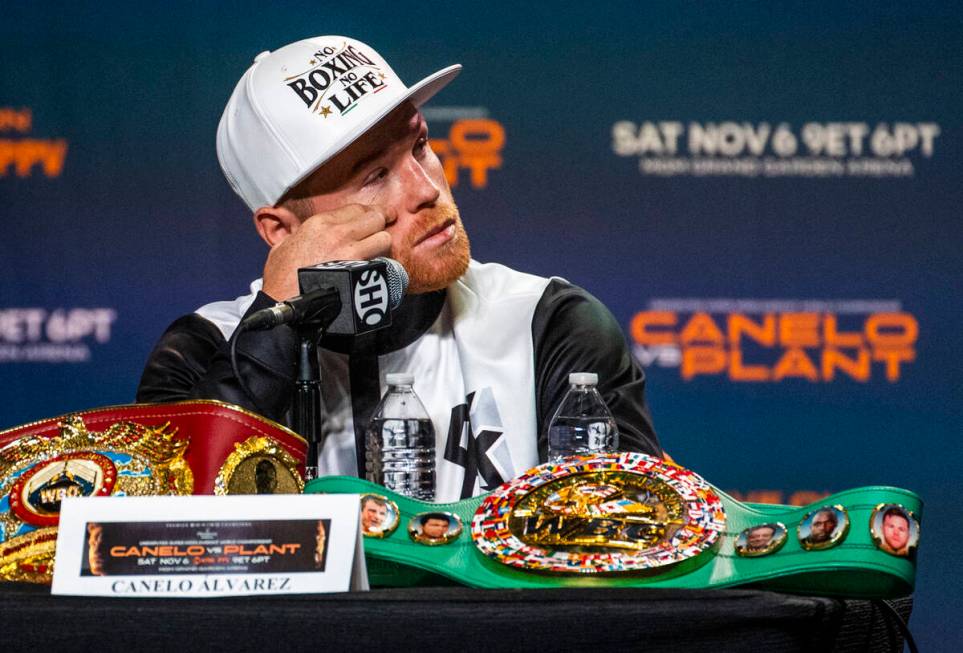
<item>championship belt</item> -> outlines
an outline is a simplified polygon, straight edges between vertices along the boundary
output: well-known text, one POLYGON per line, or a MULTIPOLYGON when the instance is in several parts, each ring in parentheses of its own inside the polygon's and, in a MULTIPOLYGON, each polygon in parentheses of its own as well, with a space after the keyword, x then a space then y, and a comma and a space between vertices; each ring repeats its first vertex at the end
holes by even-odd
POLYGON ((44 420, 0 432, 0 579, 47 583, 51 581, 61 501, 68 496, 125 496, 213 494, 297 493, 303 491, 303 463, 306 447, 304 439, 283 426, 235 406, 217 401, 198 400, 168 404, 140 404, 95 409, 44 420))
POLYGON ((745 585, 786 592, 865 598, 901 597, 913 592, 921 500, 913 492, 891 487, 866 487, 840 492, 807 507, 740 503, 687 469, 641 453, 615 453, 592 456, 571 456, 558 463, 544 463, 486 495, 446 504, 428 503, 398 495, 378 485, 352 477, 327 477, 308 482, 307 493, 353 493, 361 495, 361 520, 371 584, 393 586, 439 581, 439 575, 469 586, 491 588, 569 587, 573 586, 706 588, 745 585))

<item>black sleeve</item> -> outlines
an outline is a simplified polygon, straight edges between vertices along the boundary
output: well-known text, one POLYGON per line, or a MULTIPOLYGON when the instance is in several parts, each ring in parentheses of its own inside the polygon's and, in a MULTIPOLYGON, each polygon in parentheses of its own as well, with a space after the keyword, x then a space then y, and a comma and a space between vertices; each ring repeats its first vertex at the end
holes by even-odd
MULTIPOLYGON (((136 401, 141 402, 166 402, 190 399, 216 399, 236 404, 283 423, 291 397, 296 373, 297 340, 293 331, 286 325, 268 331, 246 332, 240 335, 236 348, 238 367, 248 389, 257 400, 255 405, 244 391, 233 372, 230 360, 230 344, 213 323, 195 313, 176 320, 163 334, 148 359, 137 392, 136 401)), ((259 293, 244 317, 259 309, 274 305, 275 301, 263 293, 259 293)))
POLYGON ((618 323, 605 306, 585 290, 559 280, 552 280, 536 307, 532 325, 535 359, 536 400, 539 460, 547 460, 547 429, 553 414, 569 387, 568 376, 571 372, 595 372, 599 378, 598 389, 613 415, 619 430, 619 450, 646 453, 662 457, 662 452, 645 399, 645 374, 630 354, 618 323))

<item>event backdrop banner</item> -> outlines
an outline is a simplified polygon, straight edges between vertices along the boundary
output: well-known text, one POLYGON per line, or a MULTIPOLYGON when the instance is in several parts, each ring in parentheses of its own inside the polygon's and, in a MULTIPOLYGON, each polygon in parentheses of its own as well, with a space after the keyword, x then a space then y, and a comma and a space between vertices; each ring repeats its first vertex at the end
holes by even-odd
POLYGON ((7 3, 0 26, 0 192, 4 236, 0 244, 0 428, 77 409, 132 401, 144 360, 167 323, 207 302, 239 296, 260 273, 266 250, 254 232, 249 212, 225 182, 215 158, 214 131, 230 91, 256 54, 317 33, 350 35, 377 48, 408 84, 456 61, 465 65, 462 75, 426 107, 433 147, 441 158, 478 258, 543 275, 559 275, 593 292, 611 309, 648 377, 648 397, 661 441, 672 456, 744 500, 802 504, 844 488, 885 483, 913 489, 924 498, 914 630, 928 651, 963 646, 950 595, 960 574, 963 360, 956 339, 963 325, 963 234, 958 213, 963 200, 963 9, 952 3, 838 3, 684 5, 619 2, 567 11, 521 3, 452 5, 168 2, 147 6, 107 3, 7 3))

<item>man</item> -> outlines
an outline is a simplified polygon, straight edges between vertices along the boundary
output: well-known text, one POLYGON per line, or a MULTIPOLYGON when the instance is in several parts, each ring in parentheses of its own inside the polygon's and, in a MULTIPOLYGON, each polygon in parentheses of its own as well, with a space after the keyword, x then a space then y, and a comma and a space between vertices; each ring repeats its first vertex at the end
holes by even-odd
POLYGON ((755 553, 765 551, 770 545, 776 529, 772 526, 767 524, 754 527, 749 530, 746 540, 746 551, 755 553))
POLYGON ((92 575, 102 576, 105 575, 104 564, 104 558, 100 549, 102 544, 103 536, 103 527, 100 523, 89 522, 87 526, 88 537, 87 550, 88 567, 92 575))
POLYGON ((324 571, 326 552, 326 528, 323 520, 318 520, 315 536, 315 543, 314 558, 315 568, 324 571))
POLYGON ((810 535, 803 541, 810 545, 816 545, 821 546, 828 543, 838 524, 838 519, 834 510, 830 508, 825 508, 818 511, 814 516, 811 523, 810 535))
POLYGON ((239 373, 256 402, 251 401, 231 369, 228 344, 243 316, 299 294, 296 269, 331 260, 366 259, 388 254, 402 263, 411 277, 407 297, 393 315, 392 327, 354 338, 325 335, 320 344, 324 424, 319 474, 365 474, 364 430, 383 391, 382 378, 389 372, 411 372, 436 430, 436 502, 450 501, 488 491, 546 459, 546 429, 567 388, 569 372, 598 372, 599 389, 618 423, 621 449, 662 455, 644 399, 644 375, 628 352, 621 329, 609 312, 588 293, 562 280, 542 278, 471 260, 468 238, 438 158, 428 146, 427 128, 418 108, 459 73, 460 65, 445 68, 408 89, 376 51, 351 38, 328 36, 304 40, 258 56, 233 92, 218 127, 218 155, 227 180, 252 210, 256 229, 270 248, 261 279, 251 284, 251 293, 234 301, 212 303, 172 323, 147 362, 138 392, 139 402, 213 397, 246 406, 285 422, 296 368, 296 337, 289 327, 242 334, 237 343, 239 373))
POLYGON ((379 534, 384 530, 388 509, 385 501, 372 495, 364 495, 362 503, 361 516, 362 528, 363 532, 369 534, 379 534))
POLYGON ((439 513, 433 513, 422 518, 422 527, 419 539, 427 540, 433 542, 443 539, 448 532, 450 525, 450 520, 447 515, 439 513))
POLYGON ((255 486, 256 494, 274 494, 278 486, 277 472, 273 462, 268 459, 263 459, 257 462, 255 469, 255 486))
POLYGON ((892 507, 883 514, 883 541, 880 547, 885 552, 898 556, 907 556, 910 533, 909 520, 900 508, 892 507))

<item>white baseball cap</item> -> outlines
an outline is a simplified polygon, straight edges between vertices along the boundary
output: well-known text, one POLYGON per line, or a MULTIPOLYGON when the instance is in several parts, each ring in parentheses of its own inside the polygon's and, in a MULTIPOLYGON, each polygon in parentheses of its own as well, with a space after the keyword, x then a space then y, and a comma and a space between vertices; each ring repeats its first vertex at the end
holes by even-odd
POLYGON ((450 82, 462 70, 459 64, 446 67, 410 87, 406 86, 382 57, 367 44, 342 36, 319 36, 292 43, 272 52, 262 52, 238 82, 221 117, 216 140, 218 159, 228 182, 252 211, 264 206, 274 206, 285 193, 347 147, 406 100, 419 107, 450 82))

